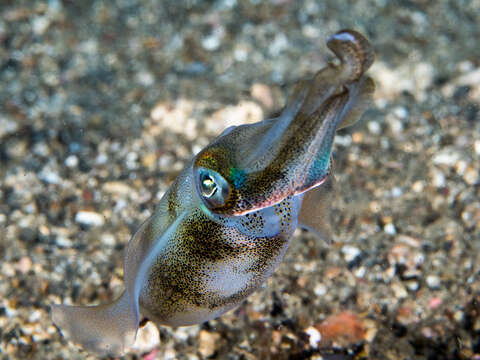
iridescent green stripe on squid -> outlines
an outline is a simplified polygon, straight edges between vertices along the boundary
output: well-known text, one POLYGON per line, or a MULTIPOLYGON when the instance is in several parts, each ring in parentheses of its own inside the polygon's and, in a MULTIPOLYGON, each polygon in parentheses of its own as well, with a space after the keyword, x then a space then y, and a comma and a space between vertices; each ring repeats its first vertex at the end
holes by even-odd
POLYGON ((236 189, 241 188, 242 186, 245 182, 247 178, 247 174, 244 170, 233 167, 230 170, 230 179, 236 189))

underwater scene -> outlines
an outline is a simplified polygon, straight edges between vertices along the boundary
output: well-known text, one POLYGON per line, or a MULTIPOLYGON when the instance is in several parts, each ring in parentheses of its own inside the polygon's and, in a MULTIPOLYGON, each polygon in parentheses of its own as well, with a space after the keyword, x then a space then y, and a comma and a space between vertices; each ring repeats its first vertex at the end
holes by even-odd
POLYGON ((322 1, 318 0, 152 0, 86 1, 58 0, 0 0, 0 359, 183 359, 187 360, 220 359, 245 360, 480 359, 480 26, 479 0, 322 1))

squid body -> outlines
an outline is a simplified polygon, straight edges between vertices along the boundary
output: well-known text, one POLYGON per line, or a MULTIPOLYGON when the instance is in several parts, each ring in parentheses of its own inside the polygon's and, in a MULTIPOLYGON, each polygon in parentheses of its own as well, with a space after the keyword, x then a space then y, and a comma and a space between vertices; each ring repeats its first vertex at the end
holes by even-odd
POLYGON ((330 63, 308 80, 299 82, 280 116, 253 124, 228 128, 193 158, 166 192, 154 213, 134 234, 125 251, 124 268, 124 293, 111 304, 96 306, 78 306, 52 305, 53 322, 73 341, 98 354, 121 354, 135 339, 140 320, 145 317, 160 325, 180 326, 201 323, 214 318, 237 306, 269 277, 283 258, 293 233, 298 226, 309 229, 318 235, 322 233, 331 190, 331 152, 335 131, 356 122, 370 103, 375 84, 365 73, 374 61, 373 48, 362 35, 352 30, 343 30, 330 37, 326 44, 338 58, 336 64, 330 63))

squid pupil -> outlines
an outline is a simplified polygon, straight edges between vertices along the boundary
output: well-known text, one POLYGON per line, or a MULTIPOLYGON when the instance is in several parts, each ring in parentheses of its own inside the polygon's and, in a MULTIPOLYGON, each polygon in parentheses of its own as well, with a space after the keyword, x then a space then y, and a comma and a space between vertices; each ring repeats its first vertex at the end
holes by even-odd
POLYGON ((211 176, 207 175, 205 175, 202 181, 202 192, 204 196, 209 197, 213 196, 217 191, 217 187, 214 180, 211 176))

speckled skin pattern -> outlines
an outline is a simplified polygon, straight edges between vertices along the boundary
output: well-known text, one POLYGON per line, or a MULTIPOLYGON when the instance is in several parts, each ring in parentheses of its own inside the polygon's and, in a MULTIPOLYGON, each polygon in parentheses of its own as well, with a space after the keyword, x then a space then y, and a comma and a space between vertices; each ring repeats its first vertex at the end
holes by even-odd
POLYGON ((178 325, 194 324, 215 317, 237 305, 256 289, 273 271, 282 258, 288 246, 288 241, 297 225, 297 219, 301 203, 301 197, 289 197, 272 207, 253 212, 237 218, 221 218, 192 205, 188 201, 197 201, 194 186, 188 173, 192 172, 192 167, 188 167, 172 187, 178 191, 170 191, 163 200, 171 210, 170 217, 174 218, 179 210, 187 215, 157 255, 151 267, 146 284, 140 295, 141 312, 151 319, 163 324, 178 325))
POLYGON ((373 62, 373 51, 362 35, 350 30, 344 30, 332 36, 326 44, 340 59, 339 65, 329 64, 310 80, 299 83, 284 111, 279 117, 254 124, 229 128, 198 154, 181 173, 163 197, 153 215, 140 227, 127 246, 124 265, 125 290, 122 296, 111 304, 94 307, 74 307, 57 305, 52 307, 52 316, 55 323, 74 340, 93 352, 102 353, 121 353, 125 346, 133 342, 142 315, 158 324, 175 326, 200 323, 218 316, 236 306, 261 285, 273 272, 285 254, 291 237, 297 226, 302 226, 319 234, 323 232, 320 226, 327 200, 322 192, 328 192, 331 187, 323 186, 331 171, 331 152, 335 131, 358 120, 368 104, 374 88, 373 82, 363 74, 373 62), (309 211, 301 211, 302 206, 309 211))

